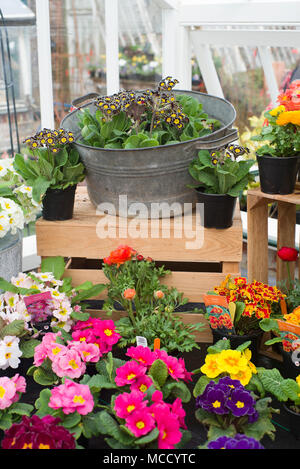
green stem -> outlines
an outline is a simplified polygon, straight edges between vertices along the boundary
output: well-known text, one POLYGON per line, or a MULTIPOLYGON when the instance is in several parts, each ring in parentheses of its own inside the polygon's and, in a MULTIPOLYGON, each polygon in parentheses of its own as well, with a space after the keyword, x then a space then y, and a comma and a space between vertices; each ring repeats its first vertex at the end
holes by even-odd
POLYGON ((289 262, 286 262, 286 264, 288 276, 289 290, 292 288, 292 282, 290 268, 289 262))

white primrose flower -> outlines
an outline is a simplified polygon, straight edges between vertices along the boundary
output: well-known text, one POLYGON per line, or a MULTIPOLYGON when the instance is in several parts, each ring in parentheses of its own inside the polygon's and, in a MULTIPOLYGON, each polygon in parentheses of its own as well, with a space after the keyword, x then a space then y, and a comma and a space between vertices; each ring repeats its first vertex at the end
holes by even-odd
POLYGON ((51 327, 58 327, 61 329, 65 330, 66 332, 70 332, 71 329, 73 325, 73 321, 70 319, 69 319, 66 321, 58 321, 57 318, 54 317, 51 323, 51 327))
POLYGON ((3 238, 10 230, 10 224, 8 215, 5 212, 1 211, 1 207, 0 210, 0 238, 3 238))
MULTIPOLYGON (((9 229, 14 235, 19 229, 23 230, 25 221, 23 212, 20 206, 12 200, 4 197, 0 197, 0 214, 6 216, 4 219, 6 224, 8 217, 9 229)), ((0 231, 1 233, 1 228, 0 231)))
POLYGON ((16 369, 20 363, 20 358, 23 354, 19 348, 19 343, 20 339, 14 336, 6 336, 0 343, 0 369, 6 370, 9 367, 16 369))

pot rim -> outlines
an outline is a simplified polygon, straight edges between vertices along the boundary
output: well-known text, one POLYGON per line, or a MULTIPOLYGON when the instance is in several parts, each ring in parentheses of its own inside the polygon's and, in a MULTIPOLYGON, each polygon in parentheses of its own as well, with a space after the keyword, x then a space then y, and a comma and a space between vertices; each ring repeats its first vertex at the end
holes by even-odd
MULTIPOLYGON (((172 147, 176 145, 183 145, 189 143, 202 142, 208 142, 207 135, 203 137, 199 137, 186 141, 170 144, 139 148, 125 149, 106 148, 96 147, 76 142, 77 141, 73 142, 73 145, 78 146, 82 148, 88 148, 90 149, 111 152, 144 151, 148 151, 165 148, 172 147)), ((236 119, 237 114, 236 110, 231 102, 224 98, 204 93, 191 90, 181 90, 177 89, 179 90, 174 90, 176 94, 184 93, 189 94, 196 94, 208 96, 227 104, 230 106, 233 112, 233 117, 230 122, 230 123, 226 125, 222 123, 222 127, 215 132, 215 134, 224 130, 231 128, 236 119)), ((73 114, 77 113, 81 109, 93 105, 93 102, 90 102, 83 105, 71 112, 66 115, 62 120, 59 127, 64 127, 64 122, 73 114)), ((213 133, 208 136, 214 136, 214 131, 213 133)), ((135 90, 141 92, 146 90, 135 90)))
POLYGON ((297 413, 290 408, 287 404, 286 402, 281 403, 283 404, 283 406, 287 411, 295 416, 299 417, 300 419, 300 413, 297 413))
POLYGON ((256 153, 256 157, 259 158, 269 159, 276 160, 294 160, 300 158, 300 152, 299 155, 289 156, 280 156, 264 155, 260 155, 256 153))
POLYGON ((195 188, 195 189, 198 194, 202 194, 202 195, 211 197, 211 196, 215 197, 226 198, 237 199, 237 197, 234 197, 226 193, 226 194, 207 193, 206 193, 195 188))
POLYGON ((220 335, 222 335, 230 340, 230 338, 240 338, 247 339, 252 337, 253 339, 254 337, 256 338, 263 334, 263 330, 260 330, 255 333, 243 335, 235 334, 226 334, 219 331, 217 330, 219 329, 213 329, 213 331, 215 331, 220 335))
POLYGON ((53 188, 49 187, 46 192, 47 193, 48 191, 52 193, 63 193, 69 191, 76 190, 77 184, 78 183, 75 183, 64 189, 60 188, 53 188))

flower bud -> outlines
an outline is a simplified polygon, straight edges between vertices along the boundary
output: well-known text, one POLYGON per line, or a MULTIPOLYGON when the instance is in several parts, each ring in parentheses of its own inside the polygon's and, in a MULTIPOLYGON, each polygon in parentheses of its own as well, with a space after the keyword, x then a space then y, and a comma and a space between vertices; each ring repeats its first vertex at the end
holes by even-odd
POLYGON ((124 298, 128 300, 132 300, 135 297, 136 293, 135 289, 127 288, 129 289, 124 290, 123 295, 124 298))
POLYGON ((154 297, 157 299, 163 299, 165 295, 164 295, 163 291, 159 290, 158 290, 154 292, 154 297))

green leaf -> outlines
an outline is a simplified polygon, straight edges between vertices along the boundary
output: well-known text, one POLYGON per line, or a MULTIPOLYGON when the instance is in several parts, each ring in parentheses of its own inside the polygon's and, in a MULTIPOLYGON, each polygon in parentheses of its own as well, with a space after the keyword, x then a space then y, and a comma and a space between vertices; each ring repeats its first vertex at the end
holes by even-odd
POLYGON ((87 321, 89 319, 90 315, 89 313, 85 313, 81 311, 77 311, 79 312, 73 310, 71 313, 71 318, 76 321, 87 321))
POLYGON ((249 437, 254 438, 259 441, 266 435, 268 435, 274 441, 276 429, 273 424, 270 418, 266 417, 260 417, 258 420, 244 427, 244 431, 245 435, 249 437))
POLYGON ((4 431, 9 429, 12 425, 13 422, 12 419, 11 415, 7 414, 4 414, 0 415, 0 429, 4 431))
POLYGON ((156 428, 154 428, 151 432, 140 438, 135 441, 135 444, 140 445, 138 446, 145 445, 151 443, 157 439, 159 435, 159 430, 156 428))
POLYGON ((268 332, 270 331, 279 332, 278 321, 271 318, 265 318, 260 321, 260 327, 263 331, 268 332))
POLYGON ((13 404, 10 409, 10 412, 14 414, 21 415, 30 416, 31 414, 34 409, 34 407, 30 404, 18 402, 14 404, 13 404))
POLYGON ((78 425, 81 421, 81 416, 78 412, 74 412, 70 414, 69 414, 64 417, 63 424, 64 427, 70 429, 78 425))
POLYGON ((284 390, 282 386, 284 379, 276 368, 271 369, 258 369, 258 376, 262 383, 266 391, 272 394, 280 401, 288 401, 288 396, 284 390))
POLYGON ((195 398, 202 394, 203 394, 204 391, 206 387, 211 380, 206 375, 202 375, 198 380, 193 390, 193 395, 195 398))
POLYGON ((149 374, 159 386, 161 388, 165 383, 169 375, 167 365, 161 360, 159 359, 154 361, 150 368, 149 373, 149 374))
POLYGON ((171 396, 176 398, 180 398, 184 404, 189 402, 191 398, 191 394, 188 388, 184 382, 180 381, 177 382, 174 382, 166 384, 163 388, 163 393, 165 398, 167 398, 171 396))
POLYGON ((37 415, 42 416, 44 416, 53 413, 53 411, 48 405, 50 400, 51 394, 51 390, 49 389, 43 389, 40 393, 38 398, 35 402, 35 406, 37 410, 37 415))
POLYGON ((237 302, 235 303, 236 307, 234 319, 234 324, 237 325, 244 311, 245 307, 245 303, 241 302, 237 302))
POLYGON ((130 149, 139 148, 140 144, 141 141, 139 136, 137 135, 133 135, 129 137, 128 137, 126 141, 124 143, 124 148, 126 149, 130 149))
POLYGON ((99 296, 102 292, 107 286, 104 284, 96 284, 91 287, 92 288, 86 289, 84 289, 84 290, 80 292, 72 298, 72 304, 78 303, 85 300, 90 299, 90 298, 99 296))
POLYGON ((134 438, 120 429, 120 427, 114 418, 105 411, 103 411, 98 414, 97 415, 98 429, 101 434, 107 435, 112 437, 118 441, 122 444, 129 445, 134 441, 134 438))
POLYGON ((0 338, 2 339, 6 336, 14 336, 18 337, 19 336, 24 332, 25 328, 25 321, 21 320, 14 320, 3 328, 1 329, 0 334, 0 338))
POLYGON ((214 353, 218 353, 222 351, 223 350, 229 350, 231 347, 230 340, 226 340, 223 339, 218 341, 213 345, 209 346, 207 349, 207 353, 209 354, 214 353))
POLYGON ((48 180, 41 176, 40 176, 35 179, 35 180, 32 186, 32 194, 33 200, 34 200, 39 203, 44 196, 47 190, 50 186, 52 182, 48 180))
POLYGON ((35 350, 36 346, 40 344, 41 343, 39 340, 35 339, 28 339, 30 340, 22 341, 19 346, 19 347, 22 352, 22 357, 25 358, 32 358, 34 355, 35 350))
POLYGON ((57 256, 55 257, 51 257, 43 258, 41 264, 41 271, 45 273, 53 273, 55 279, 60 280, 62 277, 64 273, 65 269, 65 262, 63 257, 61 256, 57 256))
POLYGON ((209 441, 215 440, 222 436, 234 437, 236 435, 236 431, 234 425, 232 424, 225 428, 223 428, 214 425, 210 426, 207 435, 207 437, 209 441))
POLYGON ((33 377, 36 383, 37 383, 43 386, 47 386, 55 384, 57 382, 58 378, 55 373, 51 372, 50 372, 41 367, 38 367, 33 373, 33 377))
POLYGON ((159 145, 159 144, 158 140, 151 138, 153 139, 144 139, 140 144, 140 148, 147 147, 154 147, 159 145))

